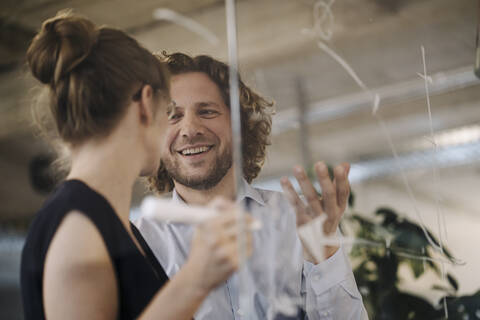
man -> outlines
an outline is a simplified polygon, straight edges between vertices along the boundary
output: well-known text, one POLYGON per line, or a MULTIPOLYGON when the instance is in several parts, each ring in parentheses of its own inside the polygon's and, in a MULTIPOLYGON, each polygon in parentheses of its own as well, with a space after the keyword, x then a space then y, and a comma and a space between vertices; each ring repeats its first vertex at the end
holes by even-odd
MULTIPOLYGON (((367 319, 366 313, 347 258, 341 247, 324 247, 326 260, 319 263, 301 243, 295 229, 320 215, 325 214, 324 233, 329 234, 336 233, 339 221, 345 209, 349 192, 348 178, 349 164, 343 164, 334 168, 334 181, 330 179, 327 167, 321 161, 315 165, 315 171, 323 192, 323 199, 319 198, 302 167, 295 167, 294 172, 307 202, 302 201, 287 179, 282 179, 282 186, 291 204, 277 193, 253 188, 249 185, 258 174, 265 159, 265 148, 269 142, 272 104, 254 92, 240 80, 240 97, 242 125, 243 176, 243 188, 236 196, 232 160, 232 135, 230 122, 228 66, 207 56, 192 57, 179 53, 164 56, 171 73, 171 96, 175 104, 169 112, 168 129, 163 141, 162 164, 157 176, 151 180, 151 187, 159 193, 173 191, 173 202, 203 205, 215 197, 237 198, 254 215, 261 219, 280 212, 276 217, 278 222, 274 229, 263 228, 254 237, 254 253, 252 259, 263 262, 265 278, 274 273, 275 289, 286 292, 292 301, 299 297, 306 314, 300 316, 310 319, 367 319), (273 241, 277 247, 288 251, 288 256, 280 261, 263 261, 258 252, 267 253, 264 244, 273 241), (286 262, 291 267, 285 268, 286 262)), ((136 224, 169 276, 173 276, 178 271, 188 255, 193 228, 185 224, 161 223, 142 218, 136 224)), ((244 314, 239 305, 239 277, 235 274, 222 286, 213 291, 196 314, 196 319, 241 319, 244 314)), ((254 295, 255 318, 263 319, 282 309, 283 304, 273 300, 259 289, 254 295)))

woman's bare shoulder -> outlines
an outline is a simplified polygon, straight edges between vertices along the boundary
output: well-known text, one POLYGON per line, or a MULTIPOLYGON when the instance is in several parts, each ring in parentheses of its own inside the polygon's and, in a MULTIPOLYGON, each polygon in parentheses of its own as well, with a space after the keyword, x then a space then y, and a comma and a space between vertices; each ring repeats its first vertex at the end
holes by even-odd
POLYGON ((62 318, 103 319, 115 317, 117 310, 117 286, 114 269, 104 242, 100 233, 91 220, 80 211, 71 211, 65 217, 54 235, 46 256, 43 280, 44 284, 43 289, 44 301, 47 318, 58 319, 62 318))

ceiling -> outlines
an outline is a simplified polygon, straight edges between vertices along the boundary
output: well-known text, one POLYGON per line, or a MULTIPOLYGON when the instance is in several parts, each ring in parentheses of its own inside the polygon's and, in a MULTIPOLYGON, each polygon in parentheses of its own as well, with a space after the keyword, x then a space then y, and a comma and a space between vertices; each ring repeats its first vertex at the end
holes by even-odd
MULTIPOLYGON (((355 164, 371 163, 375 160, 384 159, 387 166, 395 163, 388 140, 390 136, 400 156, 433 148, 421 143, 431 132, 447 134, 464 127, 475 128, 480 125, 480 84, 473 74, 478 7, 473 0, 346 0, 329 1, 274 0, 237 0, 238 45, 239 61, 244 80, 276 103, 277 113, 274 118, 274 132, 265 167, 258 181, 268 181, 288 172, 293 164, 319 159, 332 163, 349 161, 355 164), (362 89, 341 64, 317 45, 320 39, 350 66, 368 90, 362 89), (424 73, 421 46, 425 49, 426 69, 432 80, 429 84, 432 121, 430 129, 425 91, 425 81, 417 73, 424 73), (372 96, 375 92, 381 97, 377 117, 372 116, 372 96), (322 40, 321 36, 330 32, 331 38, 322 40)), ((34 135, 31 124, 31 107, 36 84, 26 72, 24 54, 29 42, 44 20, 63 8, 71 8, 99 23, 125 29, 151 51, 181 51, 193 54, 206 53, 226 61, 227 53, 224 1, 211 0, 191 1, 144 0, 133 3, 127 0, 28 0, 21 1, 3 0, 0 5, 0 152, 0 222, 14 226, 30 219, 45 197, 31 187, 29 168, 33 158, 49 152, 47 146, 34 135), (198 35, 200 28, 192 30, 167 20, 154 19, 155 9, 168 9, 191 19, 209 30, 219 40, 215 45, 198 35)), ((479 158, 469 157, 469 164, 474 176, 478 176, 479 158)), ((476 144, 480 138, 468 138, 461 144, 476 144)), ((143 191, 138 188, 135 199, 139 200, 143 191)))

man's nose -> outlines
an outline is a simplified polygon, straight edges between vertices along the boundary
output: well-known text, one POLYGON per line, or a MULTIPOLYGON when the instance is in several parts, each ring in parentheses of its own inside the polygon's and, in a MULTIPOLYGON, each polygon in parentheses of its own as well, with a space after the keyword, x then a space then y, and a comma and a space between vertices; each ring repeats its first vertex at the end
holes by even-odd
POLYGON ((180 131, 180 135, 187 138, 192 138, 199 135, 203 135, 204 133, 204 128, 202 124, 201 119, 195 114, 191 112, 186 112, 188 113, 185 113, 184 117, 180 131))

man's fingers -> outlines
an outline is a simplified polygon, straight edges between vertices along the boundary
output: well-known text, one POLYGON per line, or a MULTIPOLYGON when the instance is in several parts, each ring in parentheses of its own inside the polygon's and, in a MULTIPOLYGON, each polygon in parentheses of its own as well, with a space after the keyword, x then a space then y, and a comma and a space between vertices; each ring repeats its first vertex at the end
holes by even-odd
POLYGON ((334 168, 334 176, 336 189, 337 199, 337 204, 339 208, 343 210, 345 209, 348 198, 349 192, 349 187, 348 182, 347 173, 344 166, 341 165, 334 168))
POLYGON ((305 209, 305 205, 296 192, 288 178, 284 177, 281 180, 281 185, 284 192, 286 196, 289 201, 294 207, 296 210, 301 211, 305 209))
POLYGON ((314 167, 319 182, 322 189, 322 199, 324 210, 330 218, 335 218, 331 215, 335 215, 337 207, 337 198, 336 189, 334 185, 329 176, 328 169, 324 162, 317 162, 314 167))
POLYGON ((308 204, 313 211, 316 216, 322 213, 323 211, 322 207, 319 200, 319 196, 308 177, 303 167, 299 166, 295 166, 294 170, 294 174, 298 182, 308 204))
POLYGON ((350 163, 346 162, 343 162, 339 165, 343 167, 346 173, 347 178, 348 177, 350 169, 350 163))
POLYGON ((288 178, 284 177, 281 180, 281 186, 285 195, 291 204, 294 208, 297 216, 297 225, 301 225, 311 220, 306 211, 305 205, 296 192, 288 178))
POLYGON ((341 163, 341 166, 343 166, 345 170, 346 174, 347 182, 349 189, 349 193, 350 191, 350 184, 348 179, 350 171, 351 168, 350 163, 346 162, 341 163))

